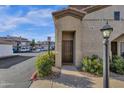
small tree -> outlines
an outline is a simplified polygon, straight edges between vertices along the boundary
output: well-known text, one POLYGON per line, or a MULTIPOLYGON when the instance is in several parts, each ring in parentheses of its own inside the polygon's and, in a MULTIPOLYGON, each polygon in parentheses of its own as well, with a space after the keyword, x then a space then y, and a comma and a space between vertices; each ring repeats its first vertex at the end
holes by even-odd
POLYGON ((32 51, 34 49, 36 42, 35 44, 35 39, 32 39, 31 43, 30 44, 32 51))

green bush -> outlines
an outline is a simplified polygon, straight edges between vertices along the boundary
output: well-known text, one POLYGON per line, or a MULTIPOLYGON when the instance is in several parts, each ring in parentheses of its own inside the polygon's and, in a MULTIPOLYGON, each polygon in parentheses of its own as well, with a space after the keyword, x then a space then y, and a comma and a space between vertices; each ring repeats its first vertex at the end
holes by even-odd
POLYGON ((83 71, 92 73, 96 75, 102 75, 103 71, 103 64, 101 63, 103 63, 101 58, 100 58, 96 55, 94 55, 90 57, 84 57, 81 63, 81 70, 83 71))
POLYGON ((113 56, 112 61, 110 65, 110 69, 111 71, 116 73, 119 74, 124 74, 124 58, 117 56, 113 56))
POLYGON ((38 74, 39 77, 43 77, 47 76, 52 73, 52 66, 54 65, 55 61, 55 54, 54 53, 50 53, 50 55, 47 54, 49 53, 47 53, 39 55, 36 59, 36 65, 35 63, 36 69, 36 70, 38 74))

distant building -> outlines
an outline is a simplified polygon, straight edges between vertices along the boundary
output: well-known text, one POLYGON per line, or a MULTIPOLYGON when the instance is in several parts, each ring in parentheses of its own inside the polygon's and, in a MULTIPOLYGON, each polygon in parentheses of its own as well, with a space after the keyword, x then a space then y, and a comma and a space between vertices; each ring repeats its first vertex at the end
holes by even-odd
POLYGON ((1 40, 0 38, 0 59, 1 57, 12 56, 13 54, 13 52, 12 43, 8 42, 9 41, 1 40))
MULTIPOLYGON (((46 50, 48 50, 48 43, 49 45, 48 41, 41 41, 43 42, 38 41, 36 44, 36 48, 40 48, 46 50)), ((55 43, 56 42, 52 41, 50 43, 50 49, 53 50, 55 49, 55 43)))
POLYGON ((30 41, 28 39, 20 37, 8 36, 4 37, 0 37, 0 40, 4 40, 8 42, 12 43, 14 51, 15 50, 23 48, 30 48, 30 41))

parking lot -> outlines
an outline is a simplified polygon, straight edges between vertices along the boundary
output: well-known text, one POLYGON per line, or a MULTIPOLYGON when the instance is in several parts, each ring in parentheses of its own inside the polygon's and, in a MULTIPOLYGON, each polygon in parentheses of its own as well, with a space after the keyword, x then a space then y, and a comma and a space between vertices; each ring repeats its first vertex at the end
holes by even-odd
POLYGON ((12 56, 14 57, 4 58, 0 59, 0 69, 7 69, 14 65, 18 64, 25 61, 26 60, 27 60, 33 57, 34 56, 12 56))
POLYGON ((35 70, 35 60, 37 55, 42 54, 42 52, 38 53, 18 53, 14 55, 19 55, 17 56, 5 58, 0 59, 0 87, 15 88, 15 87, 18 88, 22 88, 29 87, 31 83, 30 78, 32 74, 35 70))

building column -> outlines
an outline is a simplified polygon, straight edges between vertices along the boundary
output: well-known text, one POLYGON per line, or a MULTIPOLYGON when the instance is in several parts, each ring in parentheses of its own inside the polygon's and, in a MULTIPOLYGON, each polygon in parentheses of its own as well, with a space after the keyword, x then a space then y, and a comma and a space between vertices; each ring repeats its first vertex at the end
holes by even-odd
POLYGON ((56 34, 57 34, 56 37, 56 42, 55 46, 56 44, 55 49, 56 53, 55 56, 56 54, 55 59, 55 66, 61 68, 62 64, 62 31, 57 31, 56 34))

